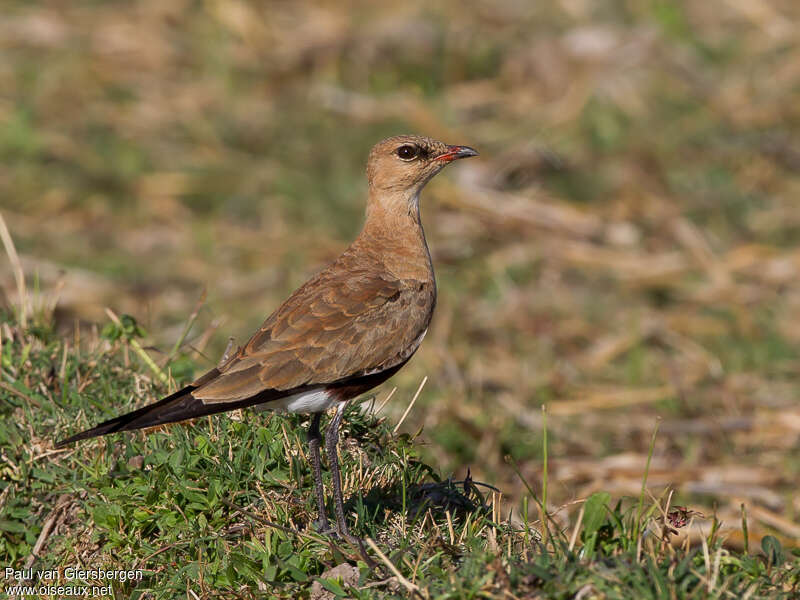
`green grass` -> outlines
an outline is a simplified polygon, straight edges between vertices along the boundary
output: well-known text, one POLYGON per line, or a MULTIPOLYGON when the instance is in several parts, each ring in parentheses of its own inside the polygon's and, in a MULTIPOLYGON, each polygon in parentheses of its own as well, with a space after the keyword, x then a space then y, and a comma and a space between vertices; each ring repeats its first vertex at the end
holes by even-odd
POLYGON ((691 546, 674 547, 662 542, 664 499, 625 499, 613 499, 607 492, 592 494, 569 522, 548 517, 546 530, 537 519, 535 484, 524 482, 530 493, 509 513, 492 488, 469 481, 453 482, 420 459, 414 438, 391 434, 392 424, 368 410, 370 403, 352 407, 346 414, 342 450, 348 514, 355 534, 375 540, 383 556, 368 548, 365 552, 315 533, 309 524, 315 517, 310 470, 304 455, 304 418, 247 412, 144 433, 122 434, 53 452, 53 441, 165 392, 131 350, 125 353, 126 335, 115 339, 115 327, 105 328, 106 338, 84 339, 79 346, 56 336, 39 317, 35 334, 19 329, 9 316, 3 322, 0 452, 4 458, 0 486, 0 563, 19 569, 26 564, 46 522, 56 521, 32 565, 37 569, 77 566, 113 569, 143 569, 143 579, 112 584, 116 598, 168 598, 222 594, 228 597, 306 598, 315 580, 338 598, 380 598, 413 595, 424 598, 477 598, 500 597, 572 598, 579 593, 595 598, 724 598, 748 594, 750 598, 795 598, 800 584, 800 559, 772 537, 751 541, 752 552, 726 550, 717 532, 691 546), (348 564, 358 584, 351 586, 324 575, 335 564, 348 564), (401 582, 386 561, 402 575, 401 582))

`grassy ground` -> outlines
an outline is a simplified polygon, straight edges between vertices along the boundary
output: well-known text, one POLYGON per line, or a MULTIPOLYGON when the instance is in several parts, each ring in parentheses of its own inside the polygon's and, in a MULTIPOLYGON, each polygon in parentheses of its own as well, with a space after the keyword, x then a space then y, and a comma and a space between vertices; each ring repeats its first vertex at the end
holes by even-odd
MULTIPOLYGON (((28 305, 54 317, 41 320, 39 334, 60 345, 53 367, 81 396, 58 413, 73 428, 131 408, 154 395, 130 350, 132 366, 91 396, 60 368, 101 350, 93 330, 109 323, 105 308, 133 315, 149 333, 142 343, 154 360, 180 380, 217 362, 231 334, 243 340, 292 289, 337 254, 360 228, 364 190, 363 163, 371 143, 383 136, 411 130, 479 148, 482 158, 456 166, 427 186, 422 215, 437 270, 440 298, 432 328, 415 360, 378 393, 379 400, 399 388, 380 415, 397 424, 424 376, 429 379, 399 431, 418 432, 412 448, 437 473, 464 481, 468 472, 503 491, 498 510, 505 515, 544 493, 542 404, 548 406, 548 509, 558 530, 573 531, 585 499, 596 492, 638 499, 653 430, 659 422, 646 494, 703 513, 675 539, 701 551, 718 515, 720 536, 732 553, 745 550, 741 505, 747 508, 751 555, 768 534, 790 549, 798 546, 800 450, 800 262, 797 199, 800 188, 800 46, 793 25, 800 17, 795 2, 503 2, 465 10, 463 3, 343 4, 160 1, 121 8, 114 3, 9 2, 0 27, 0 204, 27 277, 28 305), (184 345, 171 352, 195 308, 198 315, 184 345)), ((53 437, 36 409, 3 405, 41 445, 25 456, 47 455, 53 437)), ((2 260, 0 272, 8 312, 21 301, 11 262, 2 260)), ((27 369, 20 353, 2 383, 15 386, 27 369)), ((98 455, 86 449, 56 461, 67 469, 98 455)), ((25 394, 54 394, 53 381, 33 378, 25 394)), ((27 561, 25 545, 7 555, 16 566, 27 561)), ((3 523, 12 493, 4 470, 3 523)), ((250 491, 236 501, 261 511, 250 491)), ((20 402, 20 395, 4 390, 3 402, 20 402)), ((34 502, 32 510, 43 520, 51 513, 34 502)), ((237 425, 218 418, 215 429, 237 425)))
MULTIPOLYGON (((794 598, 800 591, 800 552, 794 555, 773 536, 746 542, 744 553, 725 549, 717 520, 701 544, 673 544, 673 538, 700 515, 663 497, 619 501, 602 491, 583 501, 577 521, 565 526, 556 518, 539 519, 547 491, 540 497, 525 480, 529 494, 519 509, 506 512, 497 491, 481 482, 443 479, 438 470, 423 462, 411 436, 396 433, 373 401, 349 410, 343 437, 344 489, 354 532, 368 540, 363 550, 322 536, 309 525, 316 517, 301 418, 236 412, 231 418, 209 418, 193 424, 87 442, 73 448, 53 451, 51 442, 112 413, 107 397, 129 398, 166 392, 127 352, 131 347, 112 325, 104 334, 74 343, 59 338, 40 320, 30 333, 7 321, 3 323, 0 447, 3 471, 0 560, 14 569, 76 567, 139 572, 126 582, 71 576, 65 571, 56 581, 5 577, 3 584, 74 586, 117 598, 238 597, 384 598, 389 597, 452 598, 506 597, 523 598, 794 598)), ((16 593, 21 597, 64 597, 61 593, 16 593)))

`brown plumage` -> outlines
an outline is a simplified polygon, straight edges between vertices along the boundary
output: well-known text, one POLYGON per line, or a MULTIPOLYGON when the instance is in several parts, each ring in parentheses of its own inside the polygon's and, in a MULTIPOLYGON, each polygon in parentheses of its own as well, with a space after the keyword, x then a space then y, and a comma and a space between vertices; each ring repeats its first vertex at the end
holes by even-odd
POLYGON ((328 453, 332 471, 338 534, 349 537, 343 514, 336 453, 336 442, 341 414, 347 401, 382 383, 406 363, 419 346, 431 320, 436 301, 434 272, 419 215, 419 194, 426 183, 450 161, 478 154, 467 146, 451 146, 425 137, 405 135, 389 138, 378 143, 370 153, 367 166, 369 194, 364 227, 354 242, 330 265, 298 289, 266 319, 259 330, 223 364, 200 377, 190 385, 160 401, 104 423, 59 442, 59 446, 90 437, 153 426, 254 405, 272 409, 314 413, 309 432, 321 525, 327 529, 319 463, 319 422, 321 412, 332 406, 338 406, 328 434, 328 453))

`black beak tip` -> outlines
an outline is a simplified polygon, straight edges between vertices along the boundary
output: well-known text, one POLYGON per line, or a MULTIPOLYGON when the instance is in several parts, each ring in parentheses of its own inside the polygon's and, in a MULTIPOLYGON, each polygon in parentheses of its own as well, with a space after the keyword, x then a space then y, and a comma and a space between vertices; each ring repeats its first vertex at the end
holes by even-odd
POLYGON ((479 154, 474 148, 467 146, 457 146, 456 157, 459 158, 467 158, 469 157, 478 156, 479 154))

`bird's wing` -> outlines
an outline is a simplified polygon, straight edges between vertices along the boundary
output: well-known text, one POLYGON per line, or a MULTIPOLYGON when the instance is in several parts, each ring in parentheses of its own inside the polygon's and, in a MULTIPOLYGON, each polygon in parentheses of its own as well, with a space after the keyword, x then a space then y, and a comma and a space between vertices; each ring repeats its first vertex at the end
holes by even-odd
POLYGON ((401 280, 375 269, 349 270, 344 277, 324 272, 301 287, 265 321, 261 328, 231 360, 220 368, 220 374, 199 386, 191 394, 205 403, 233 402, 254 396, 266 390, 290 390, 304 386, 324 385, 382 371, 401 364, 416 350, 429 323, 435 301, 435 284, 431 281, 401 280))

